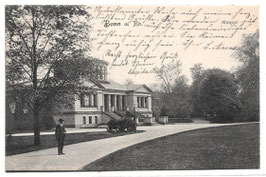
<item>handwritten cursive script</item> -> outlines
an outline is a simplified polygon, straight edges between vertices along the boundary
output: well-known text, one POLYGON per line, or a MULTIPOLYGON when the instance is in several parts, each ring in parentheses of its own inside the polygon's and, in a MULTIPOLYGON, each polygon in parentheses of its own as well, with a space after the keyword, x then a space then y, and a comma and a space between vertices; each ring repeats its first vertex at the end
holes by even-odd
POLYGON ((251 10, 247 7, 227 6, 216 7, 170 6, 114 6, 96 6, 91 8, 93 27, 92 37, 94 38, 93 45, 98 53, 98 56, 110 62, 110 69, 118 67, 128 67, 127 73, 135 75, 142 74, 153 73, 155 67, 175 61, 181 58, 184 60, 185 53, 193 55, 197 50, 197 53, 214 52, 229 52, 235 50, 241 35, 253 29, 258 28, 258 19, 257 12, 251 10))

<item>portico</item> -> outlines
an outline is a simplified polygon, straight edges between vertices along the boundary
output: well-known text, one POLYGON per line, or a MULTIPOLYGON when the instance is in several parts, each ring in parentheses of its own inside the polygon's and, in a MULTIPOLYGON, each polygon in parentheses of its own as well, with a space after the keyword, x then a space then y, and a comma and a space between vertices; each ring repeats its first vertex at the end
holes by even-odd
POLYGON ((103 100, 103 111, 126 111, 127 105, 127 95, 120 94, 104 93, 103 100))

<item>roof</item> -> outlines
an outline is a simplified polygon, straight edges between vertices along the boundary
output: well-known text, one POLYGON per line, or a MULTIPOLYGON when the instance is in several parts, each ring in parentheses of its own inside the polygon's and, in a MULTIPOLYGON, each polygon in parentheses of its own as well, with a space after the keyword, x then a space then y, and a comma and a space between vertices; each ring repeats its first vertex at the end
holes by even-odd
POLYGON ((126 85, 124 85, 117 83, 113 81, 109 81, 111 82, 100 83, 105 89, 120 90, 127 91, 127 89, 126 85))
POLYGON ((128 91, 138 91, 139 90, 140 92, 140 89, 145 88, 148 92, 152 92, 152 91, 147 85, 143 84, 129 84, 127 85, 126 86, 128 91))
POLYGON ((127 91, 144 92, 152 92, 152 90, 144 84, 133 84, 123 85, 113 81, 107 82, 106 81, 104 82, 98 81, 100 82, 95 83, 98 87, 109 90, 114 90, 127 91))
POLYGON ((95 62, 104 64, 108 65, 109 63, 106 61, 95 58, 91 57, 89 57, 89 59, 95 62))

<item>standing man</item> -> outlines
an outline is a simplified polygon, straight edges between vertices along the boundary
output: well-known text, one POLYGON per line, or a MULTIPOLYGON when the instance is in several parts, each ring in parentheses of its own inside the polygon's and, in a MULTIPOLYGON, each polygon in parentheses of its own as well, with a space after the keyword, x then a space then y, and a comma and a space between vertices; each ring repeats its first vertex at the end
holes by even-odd
POLYGON ((63 119, 59 119, 59 123, 56 127, 55 136, 56 134, 56 139, 58 143, 58 155, 62 155, 66 153, 63 153, 64 140, 65 136, 65 131, 66 133, 64 126, 63 128, 63 124, 64 120, 63 119))

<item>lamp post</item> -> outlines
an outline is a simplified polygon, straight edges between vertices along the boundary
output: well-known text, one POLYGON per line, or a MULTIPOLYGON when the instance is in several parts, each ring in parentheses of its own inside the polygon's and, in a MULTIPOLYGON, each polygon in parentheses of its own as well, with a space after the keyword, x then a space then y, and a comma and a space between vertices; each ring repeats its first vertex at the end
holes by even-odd
POLYGON ((12 114, 16 113, 15 112, 16 107, 16 103, 17 102, 13 101, 9 103, 9 107, 11 111, 12 114))
POLYGON ((23 108, 24 115, 25 114, 29 113, 28 112, 28 108, 23 108))
POLYGON ((237 122, 238 121, 236 115, 236 105, 234 103, 233 108, 233 112, 234 122, 237 122))
POLYGON ((12 114, 13 115, 11 119, 10 120, 10 125, 7 124, 6 126, 8 126, 7 129, 7 133, 8 137, 10 137, 11 139, 13 129, 14 127, 15 113, 16 106, 16 102, 12 100, 9 104, 9 107, 12 114))

